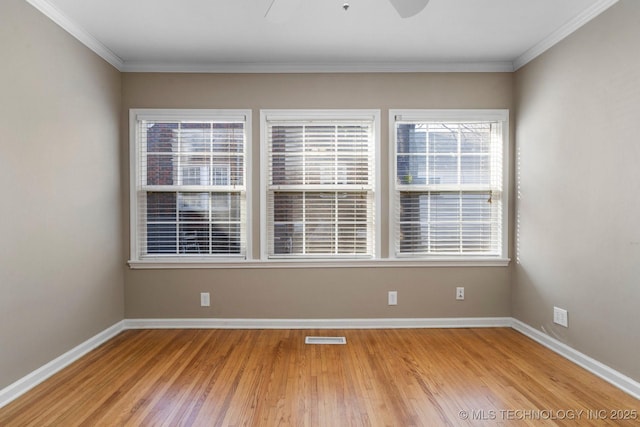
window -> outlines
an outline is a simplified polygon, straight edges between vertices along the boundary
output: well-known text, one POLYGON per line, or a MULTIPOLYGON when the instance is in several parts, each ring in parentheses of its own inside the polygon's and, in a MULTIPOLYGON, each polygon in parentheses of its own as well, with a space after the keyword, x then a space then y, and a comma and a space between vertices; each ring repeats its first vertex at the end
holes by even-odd
POLYGON ((131 110, 131 233, 132 257, 134 261, 175 259, 218 258, 245 258, 247 251, 247 154, 249 146, 250 110, 131 110))
POLYGON ((506 195, 508 115, 507 110, 409 110, 390 112, 390 126, 392 130, 391 188, 392 250, 396 257, 448 258, 455 259, 488 258, 503 259, 507 253, 506 211, 507 205, 506 195))
POLYGON ((376 257, 377 193, 375 164, 379 117, 379 111, 329 110, 267 110, 262 112, 263 168, 263 206, 266 211, 263 215, 263 256, 270 259, 313 258, 372 258, 376 257))
POLYGON ((251 110, 178 110, 134 109, 130 111, 131 149, 131 266, 137 268, 169 266, 176 267, 258 267, 309 262, 321 265, 351 265, 392 265, 507 265, 508 151, 508 110, 390 110, 388 163, 389 193, 381 194, 380 175, 387 173, 380 168, 380 110, 261 110, 260 215, 251 216, 251 110), (388 248, 381 248, 381 199, 389 202, 388 248), (260 255, 253 259, 251 248, 251 224, 260 222, 260 255))

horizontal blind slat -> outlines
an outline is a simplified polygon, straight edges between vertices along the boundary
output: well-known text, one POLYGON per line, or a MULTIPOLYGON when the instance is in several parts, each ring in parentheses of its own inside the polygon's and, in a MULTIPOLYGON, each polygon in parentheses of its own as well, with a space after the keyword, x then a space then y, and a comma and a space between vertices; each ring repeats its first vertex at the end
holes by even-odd
POLYGON ((138 175, 138 256, 142 259, 149 257, 180 256, 221 256, 244 257, 246 248, 246 126, 244 118, 194 119, 155 119, 150 116, 137 121, 138 175))
POLYGON ((423 120, 412 120, 395 121, 394 157, 396 176, 394 183, 394 218, 396 239, 394 243, 396 254, 451 255, 477 254, 484 255, 499 255, 501 247, 502 208, 501 204, 502 182, 502 145, 500 129, 501 123, 493 121, 462 121, 450 120, 446 122, 423 120))
POLYGON ((350 256, 373 256, 373 232, 375 221, 373 197, 374 169, 373 121, 358 121, 326 120, 320 121, 298 120, 267 120, 267 155, 268 159, 267 188, 268 256, 273 257, 327 256, 331 257, 350 256))

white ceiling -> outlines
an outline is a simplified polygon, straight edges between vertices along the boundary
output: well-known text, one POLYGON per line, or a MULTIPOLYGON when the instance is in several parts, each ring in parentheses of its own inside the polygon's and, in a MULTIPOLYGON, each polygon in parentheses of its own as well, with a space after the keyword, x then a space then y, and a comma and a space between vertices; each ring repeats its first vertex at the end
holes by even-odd
POLYGON ((425 9, 413 18, 401 19, 387 0, 348 0, 350 7, 346 13, 342 7, 344 0, 302 0, 300 6, 289 10, 290 18, 281 23, 263 17, 271 0, 27 0, 121 71, 283 72, 300 71, 511 71, 520 67, 614 4, 618 0, 431 0, 425 9))

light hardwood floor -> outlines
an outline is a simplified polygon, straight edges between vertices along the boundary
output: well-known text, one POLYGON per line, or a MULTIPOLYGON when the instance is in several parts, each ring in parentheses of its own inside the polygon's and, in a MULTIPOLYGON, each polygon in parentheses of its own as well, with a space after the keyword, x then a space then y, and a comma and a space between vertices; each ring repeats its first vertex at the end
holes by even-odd
POLYGON ((179 426, 374 426, 615 425, 640 426, 640 402, 510 328, 481 329, 299 330, 127 330, 0 410, 0 426, 86 425, 179 426), (304 345, 306 335, 321 336, 346 336, 347 345, 304 345))

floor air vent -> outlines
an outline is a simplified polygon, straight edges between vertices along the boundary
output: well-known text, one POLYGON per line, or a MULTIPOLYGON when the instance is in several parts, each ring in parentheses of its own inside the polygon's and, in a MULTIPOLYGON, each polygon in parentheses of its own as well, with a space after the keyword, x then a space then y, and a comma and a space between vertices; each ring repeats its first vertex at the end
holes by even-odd
POLYGON ((319 337, 307 336, 305 339, 305 344, 346 344, 346 337, 319 337))

